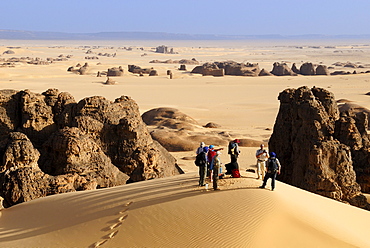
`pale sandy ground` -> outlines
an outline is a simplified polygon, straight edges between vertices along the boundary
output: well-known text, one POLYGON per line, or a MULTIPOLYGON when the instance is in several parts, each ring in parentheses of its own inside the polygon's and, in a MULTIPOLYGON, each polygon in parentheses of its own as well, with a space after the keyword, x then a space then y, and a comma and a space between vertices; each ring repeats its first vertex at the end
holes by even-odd
MULTIPOLYGON (((256 175, 245 171, 249 168, 255 168, 254 148, 242 148, 240 163, 242 178, 238 179, 227 178, 220 182, 221 191, 216 192, 198 187, 196 168, 191 159, 195 152, 183 152, 173 153, 186 174, 175 177, 136 183, 108 189, 71 193, 53 196, 18 205, 0 212, 0 247, 128 247, 370 247, 369 233, 370 213, 366 211, 301 190, 279 182, 274 192, 257 188, 262 182, 255 179, 256 175)), ((41 66, 18 64, 13 68, 0 68, 0 81, 1 89, 29 90, 40 93, 52 87, 71 93, 77 101, 87 96, 101 95, 112 101, 122 95, 129 95, 138 103, 141 112, 157 107, 174 107, 194 118, 202 125, 212 121, 221 125, 220 131, 228 131, 234 136, 266 141, 271 134, 273 126, 279 106, 278 93, 289 87, 296 88, 304 85, 327 88, 335 94, 336 99, 348 99, 366 108, 370 108, 369 87, 370 74, 338 76, 288 77, 204 77, 175 70, 178 64, 149 64, 149 60, 184 59, 196 58, 199 62, 233 60, 240 62, 258 62, 260 67, 271 71, 273 62, 287 61, 289 65, 294 62, 299 66, 303 62, 323 63, 328 66, 335 62, 359 62, 363 65, 370 64, 370 48, 367 41, 243 42, 174 41, 170 42, 151 41, 129 42, 75 41, 71 42, 23 41, 0 41, 0 54, 11 46, 19 46, 14 55, 2 55, 1 58, 25 56, 45 58, 73 54, 72 58, 67 61, 41 66), (114 66, 122 66, 126 72, 123 77, 115 78, 117 85, 104 85, 106 78, 97 78, 95 73, 114 66), (127 64, 134 64, 144 67, 153 67, 159 71, 159 77, 140 77, 127 73, 127 64), (91 49, 95 52, 118 53, 115 58, 99 56, 100 60, 85 60, 86 50, 81 45, 103 45, 98 49, 91 49), (83 76, 67 72, 67 67, 86 62, 90 64, 90 74, 83 76), (151 53, 150 48, 163 44, 171 46, 180 54, 168 55, 151 53), (167 68, 174 72, 174 79, 170 80, 166 75, 167 68), (134 51, 126 51, 117 47, 134 46, 134 51), (144 51, 135 48, 143 47, 144 51)), ((223 151, 222 163, 228 162, 228 155, 223 151)), ((343 68, 349 72, 355 69, 343 68)), ((186 66, 190 70, 195 66, 186 66)))

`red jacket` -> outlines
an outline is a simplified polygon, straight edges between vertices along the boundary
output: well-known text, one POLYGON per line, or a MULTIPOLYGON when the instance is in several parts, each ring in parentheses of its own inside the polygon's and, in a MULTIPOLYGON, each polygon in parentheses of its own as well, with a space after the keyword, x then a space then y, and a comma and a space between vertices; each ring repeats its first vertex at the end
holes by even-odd
POLYGON ((217 152, 212 149, 209 149, 207 156, 208 162, 211 163, 213 158, 216 154, 217 152))

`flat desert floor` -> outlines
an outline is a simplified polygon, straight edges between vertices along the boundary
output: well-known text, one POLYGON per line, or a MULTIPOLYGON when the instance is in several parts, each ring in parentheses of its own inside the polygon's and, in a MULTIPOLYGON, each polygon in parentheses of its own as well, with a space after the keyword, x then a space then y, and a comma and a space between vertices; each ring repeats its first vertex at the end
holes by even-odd
MULTIPOLYGON (((283 89, 304 86, 325 88, 334 93, 336 99, 346 99, 370 110, 369 84, 370 74, 362 73, 370 69, 370 41, 313 40, 303 41, 80 41, 19 41, 1 40, 0 45, 0 65, 11 58, 31 57, 45 61, 49 58, 69 58, 46 65, 36 65, 18 62, 0 67, 0 89, 30 90, 39 94, 52 87, 71 93, 77 101, 89 96, 100 95, 112 101, 122 95, 130 96, 137 102, 142 113, 153 108, 162 107, 173 107, 192 117, 202 126, 211 121, 220 125, 219 130, 228 132, 233 137, 247 138, 266 143, 271 134, 279 106, 278 95, 283 89), (189 73, 195 65, 186 65, 187 71, 178 70, 180 64, 148 63, 152 60, 176 60, 194 58, 201 63, 231 60, 238 62, 258 63, 259 67, 271 71, 274 62, 296 63, 298 68, 304 61, 334 67, 330 71, 343 70, 352 72, 356 70, 357 74, 330 76, 295 76, 241 77, 235 76, 213 77, 189 73), (121 65, 125 74, 121 77, 114 77, 115 85, 105 85, 106 77, 97 77, 97 73, 121 65), (159 75, 151 77, 147 75, 140 77, 127 71, 127 66, 131 64, 156 69, 159 75), (86 76, 66 71, 69 67, 88 62, 90 68, 86 76), (154 53, 155 47, 161 45, 171 46, 176 54, 154 53), (357 64, 358 68, 334 66, 336 62, 357 64), (173 71, 173 80, 166 75, 167 70, 173 71), (85 59, 86 56, 96 56, 100 59, 85 59), (97 54, 116 54, 116 56, 102 56, 97 54), (3 53, 11 49, 15 54, 3 53)), ((254 168, 256 147, 243 147, 239 163, 241 168, 242 178, 237 179, 229 178, 220 182, 221 191, 214 192, 198 186, 196 168, 191 159, 183 159, 195 156, 193 152, 172 152, 186 174, 174 177, 136 183, 113 188, 51 196, 15 206, 0 212, 0 247, 268 247, 370 247, 369 234, 370 212, 316 195, 279 182, 275 192, 258 189, 260 182, 253 173, 245 172, 249 168, 254 168)), ((223 163, 229 160, 225 151, 221 156, 223 163)))

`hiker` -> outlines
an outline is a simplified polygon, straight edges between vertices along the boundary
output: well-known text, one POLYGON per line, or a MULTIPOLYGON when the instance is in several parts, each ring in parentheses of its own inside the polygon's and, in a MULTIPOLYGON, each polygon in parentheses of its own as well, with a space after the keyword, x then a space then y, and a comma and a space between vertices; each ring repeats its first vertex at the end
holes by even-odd
POLYGON ((271 190, 273 191, 275 187, 275 181, 277 174, 280 174, 281 170, 281 166, 279 161, 276 157, 276 155, 273 151, 272 153, 271 151, 270 156, 267 161, 267 172, 263 181, 263 185, 258 188, 265 188, 268 179, 271 178, 271 190))
POLYGON ((229 142, 228 149, 228 153, 230 156, 231 162, 229 163, 233 163, 237 162, 237 159, 240 153, 239 147, 238 145, 240 142, 239 138, 229 142))
POLYGON ((204 146, 202 151, 196 157, 195 163, 199 168, 199 186, 205 186, 205 180, 207 173, 207 153, 209 148, 206 146, 204 146))
POLYGON ((210 166, 214 156, 216 155, 217 151, 223 150, 223 148, 220 148, 216 149, 215 150, 214 145, 210 145, 209 148, 207 156, 208 164, 207 176, 209 177, 212 182, 212 170, 210 166))
POLYGON ((266 162, 269 157, 268 152, 265 148, 264 150, 264 144, 261 144, 259 149, 256 151, 257 165, 257 179, 260 179, 262 176, 262 180, 263 180, 265 176, 265 172, 266 162))
POLYGON ((197 155, 202 152, 203 152, 203 148, 205 147, 205 143, 203 142, 201 142, 199 147, 197 148, 196 153, 197 155))
POLYGON ((222 153, 219 151, 217 151, 215 156, 213 158, 211 162, 211 169, 213 172, 212 176, 213 182, 213 189, 215 190, 219 190, 218 185, 219 175, 221 167, 221 163, 220 156, 218 156, 222 153))

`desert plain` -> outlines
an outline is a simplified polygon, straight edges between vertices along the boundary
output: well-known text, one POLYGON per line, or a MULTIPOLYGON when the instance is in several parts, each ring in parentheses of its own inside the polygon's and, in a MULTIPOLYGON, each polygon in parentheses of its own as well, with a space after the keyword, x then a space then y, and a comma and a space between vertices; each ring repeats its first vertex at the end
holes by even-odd
MULTIPOLYGON (((194 41, 23 41, 1 40, 0 45, 0 64, 11 58, 27 57, 45 61, 49 58, 57 59, 51 63, 33 64, 17 62, 0 66, 0 89, 30 90, 39 94, 52 87, 71 93, 77 101, 85 97, 98 95, 113 100, 123 95, 130 96, 138 103, 141 114, 153 108, 164 107, 175 108, 196 120, 198 124, 195 132, 207 135, 212 132, 202 126, 212 121, 220 126, 211 131, 226 133, 230 139, 241 138, 267 144, 279 109, 278 94, 285 89, 303 86, 324 88, 334 93, 336 100, 345 99, 370 110, 369 84, 370 74, 365 72, 370 70, 370 41, 354 40, 304 40, 194 41), (296 63, 298 67, 305 62, 330 66, 332 71, 346 70, 351 73, 344 75, 316 76, 261 76, 257 77, 235 76, 215 77, 189 73, 197 65, 186 65, 187 71, 178 70, 180 64, 148 63, 153 60, 176 60, 193 58, 201 63, 232 60, 241 63, 258 63, 259 67, 271 71, 274 62, 296 63), (106 85, 107 76, 97 77, 97 73, 120 65, 125 72, 119 77, 110 77, 115 83, 106 85), (136 65, 157 70, 158 76, 139 75, 128 72, 127 65, 136 65), (70 66, 89 63, 89 71, 84 75, 66 71, 70 66), (155 47, 165 45, 174 49, 174 54, 155 53, 155 47), (356 64, 356 68, 337 66, 336 62, 356 64), (173 75, 171 80, 166 71, 171 70, 173 75), (85 59, 94 55, 99 59, 85 59), (3 53, 10 50, 15 53, 3 53)), ((177 176, 146 181, 110 188, 50 196, 13 206, 0 212, 0 247, 370 247, 369 233, 370 212, 278 182, 275 192, 258 189, 261 182, 248 169, 255 169, 255 146, 242 147, 239 162, 242 178, 229 178, 220 181, 220 192, 198 186, 197 168, 194 164, 195 151, 185 151, 171 152, 185 174, 177 176)), ((221 155, 222 162, 227 163, 229 159, 226 150, 221 155)), ((212 144, 218 147, 226 149, 225 144, 212 144)))

